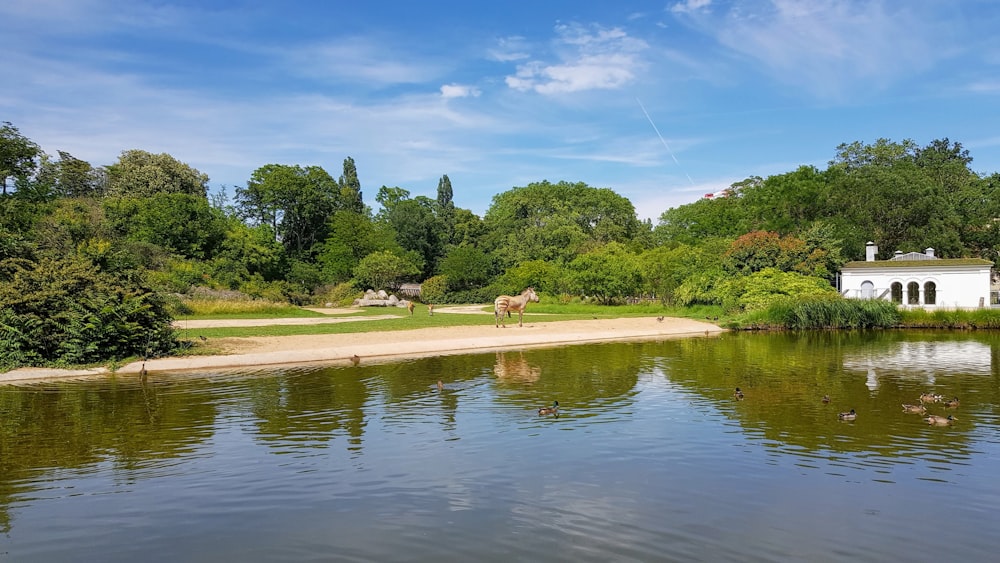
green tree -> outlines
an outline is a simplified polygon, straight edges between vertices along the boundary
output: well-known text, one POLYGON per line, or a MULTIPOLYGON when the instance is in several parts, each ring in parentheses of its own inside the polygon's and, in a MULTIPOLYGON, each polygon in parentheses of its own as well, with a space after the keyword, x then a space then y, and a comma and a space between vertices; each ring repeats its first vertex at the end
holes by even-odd
POLYGON ((375 221, 369 216, 346 210, 339 210, 330 218, 327 237, 320 247, 317 256, 317 261, 321 268, 325 280, 329 283, 339 283, 348 281, 353 276, 353 270, 364 257, 374 252, 384 250, 401 256, 405 252, 396 240, 396 233, 387 222, 375 221))
POLYGON ((214 276, 230 289, 236 289, 243 283, 255 277, 267 282, 280 279, 283 275, 287 261, 284 247, 276 241, 269 225, 247 225, 239 221, 229 220, 225 237, 217 254, 211 263, 214 276))
POLYGON ((636 256, 620 243, 609 243, 598 249, 579 256, 567 265, 572 283, 580 293, 597 298, 601 303, 610 304, 615 300, 633 296, 638 293, 641 285, 642 277, 636 256))
POLYGON ((671 242, 686 244, 695 244, 707 238, 734 237, 746 232, 746 211, 739 197, 729 196, 716 198, 704 198, 692 203, 669 209, 660 215, 658 224, 654 229, 654 239, 660 244, 671 242))
POLYGON ((42 152, 36 143, 22 135, 18 129, 9 122, 0 122, 0 185, 3 195, 7 195, 8 180, 12 179, 15 181, 28 179, 38 168, 36 160, 42 152))
POLYGON ((353 158, 348 157, 344 160, 343 167, 343 173, 339 179, 340 195, 339 208, 359 214, 365 214, 365 208, 362 191, 355 164, 353 158))
POLYGON ((218 250, 225 236, 226 227, 225 220, 220 211, 210 206, 204 197, 181 193, 159 193, 145 198, 111 198, 104 200, 105 213, 108 221, 119 233, 127 239, 160 246, 184 257, 203 260, 212 258, 218 250))
POLYGON ((439 263, 439 273, 447 277, 449 289, 462 291, 484 286, 490 279, 492 267, 489 257, 479 249, 472 247, 451 247, 444 258, 439 263))
POLYGON ((316 244, 326 239, 328 219, 337 208, 339 189, 337 182, 322 168, 314 166, 306 167, 272 164, 268 164, 254 171, 245 188, 237 188, 236 195, 237 207, 241 216, 258 224, 268 224, 291 256, 299 257, 311 252, 316 244))
POLYGON ((134 149, 122 152, 117 162, 107 167, 107 195, 114 196, 149 197, 158 193, 181 193, 206 197, 209 176, 165 153, 153 154, 142 150, 134 149))
POLYGON ((440 178, 437 190, 437 213, 443 225, 443 242, 446 244, 455 244, 455 233, 456 211, 453 201, 453 191, 450 179, 446 174, 440 178))
POLYGON ((394 292, 398 290, 401 284, 412 279, 420 273, 420 269, 412 259, 399 256, 387 251, 378 251, 363 258, 355 269, 354 274, 359 286, 377 290, 384 289, 394 292))

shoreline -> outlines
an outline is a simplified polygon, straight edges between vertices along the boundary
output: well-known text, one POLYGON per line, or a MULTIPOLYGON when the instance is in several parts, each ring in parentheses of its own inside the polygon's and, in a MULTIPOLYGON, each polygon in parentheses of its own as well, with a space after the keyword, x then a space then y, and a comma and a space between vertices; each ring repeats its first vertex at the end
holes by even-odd
MULTIPOLYGON (((668 317, 660 321, 655 317, 634 317, 629 318, 541 322, 535 324, 526 319, 524 326, 510 325, 505 329, 497 329, 492 322, 479 326, 437 327, 410 330, 337 334, 233 338, 220 340, 226 354, 206 356, 179 356, 132 362, 113 370, 103 367, 88 369, 21 368, 0 374, 0 384, 52 381, 117 374, 139 374, 144 366, 148 373, 210 370, 214 369, 288 365, 315 363, 344 364, 375 363, 422 357, 554 346, 635 340, 649 340, 717 335, 725 330, 711 323, 684 318, 668 317)), ((281 324, 283 319, 273 319, 272 324, 281 324)))

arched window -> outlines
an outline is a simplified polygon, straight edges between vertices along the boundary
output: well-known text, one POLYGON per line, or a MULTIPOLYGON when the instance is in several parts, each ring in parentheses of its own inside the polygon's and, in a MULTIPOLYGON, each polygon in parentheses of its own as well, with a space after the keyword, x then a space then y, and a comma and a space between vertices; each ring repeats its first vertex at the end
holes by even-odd
POLYGON ((929 281, 924 284, 924 303, 927 305, 936 305, 936 285, 933 281, 929 281))
POLYGON ((870 281, 865 281, 861 284, 860 293, 860 297, 863 299, 870 299, 874 298, 874 284, 870 281))
POLYGON ((903 300, 903 290, 901 282, 893 282, 890 287, 891 291, 891 301, 895 303, 901 304, 903 300))
POLYGON ((920 304, 919 293, 920 285, 916 282, 909 282, 907 285, 907 304, 912 305, 916 305, 920 304))

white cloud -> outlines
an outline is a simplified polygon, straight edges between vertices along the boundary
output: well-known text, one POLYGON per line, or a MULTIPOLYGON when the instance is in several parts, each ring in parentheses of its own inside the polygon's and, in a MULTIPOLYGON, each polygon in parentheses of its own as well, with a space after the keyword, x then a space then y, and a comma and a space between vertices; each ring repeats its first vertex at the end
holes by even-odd
POLYGON ((633 81, 636 71, 644 65, 639 55, 649 47, 646 42, 629 36, 626 32, 619 28, 606 29, 599 26, 559 25, 556 30, 558 36, 554 44, 560 62, 548 63, 536 60, 519 65, 514 75, 507 76, 505 81, 510 88, 522 91, 532 90, 542 94, 554 94, 599 89, 617 89, 633 81))
POLYGON ((705 9, 709 7, 712 1, 713 0, 684 0, 683 2, 679 2, 673 5, 670 9, 672 12, 679 13, 690 13, 705 9))
POLYGON ((443 98, 453 98, 476 97, 481 96, 481 91, 477 88, 467 85, 453 84, 442 85, 440 88, 441 94, 443 98))

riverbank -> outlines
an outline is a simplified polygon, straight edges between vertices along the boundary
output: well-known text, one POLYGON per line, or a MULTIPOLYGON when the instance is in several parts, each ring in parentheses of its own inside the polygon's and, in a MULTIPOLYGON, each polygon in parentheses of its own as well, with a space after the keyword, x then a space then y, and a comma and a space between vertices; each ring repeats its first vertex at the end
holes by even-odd
MULTIPOLYGON (((527 317, 523 327, 517 327, 516 322, 503 329, 496 328, 491 321, 479 326, 436 327, 417 330, 220 339, 217 343, 224 353, 210 356, 185 356, 161 358, 127 364, 114 371, 119 374, 139 374, 144 367, 148 373, 188 371, 320 362, 345 364, 379 362, 426 356, 562 345, 629 340, 648 340, 683 337, 716 335, 724 330, 714 324, 683 318, 642 317, 548 322, 530 322, 527 317)), ((67 370, 40 368, 24 368, 0 374, 0 383, 38 381, 96 376, 112 373, 106 368, 67 370)), ((281 324, 282 319, 271 319, 272 324, 281 324)))

